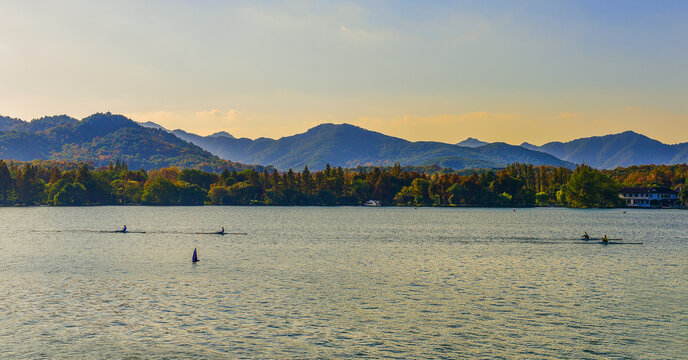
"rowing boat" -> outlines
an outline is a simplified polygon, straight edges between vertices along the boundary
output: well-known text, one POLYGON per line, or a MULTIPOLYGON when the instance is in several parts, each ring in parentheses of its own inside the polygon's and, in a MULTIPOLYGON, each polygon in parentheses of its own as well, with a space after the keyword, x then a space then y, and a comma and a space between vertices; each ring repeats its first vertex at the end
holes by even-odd
POLYGON ((612 245, 643 245, 643 243, 641 242, 624 242, 612 241, 604 242, 600 241, 597 241, 593 242, 582 242, 578 244, 587 244, 594 245, 592 244, 612 245))

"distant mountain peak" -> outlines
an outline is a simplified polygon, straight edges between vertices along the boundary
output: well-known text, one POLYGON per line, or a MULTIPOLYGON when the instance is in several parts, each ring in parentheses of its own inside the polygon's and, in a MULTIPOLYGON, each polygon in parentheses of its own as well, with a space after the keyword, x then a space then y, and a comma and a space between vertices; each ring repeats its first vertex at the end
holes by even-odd
POLYGON ((132 120, 122 115, 118 114, 112 114, 113 113, 109 112, 104 113, 96 113, 86 117, 80 121, 80 125, 89 124, 115 124, 129 126, 134 126, 139 124, 132 120))
POLYGON ((227 168, 245 169, 252 166, 245 165, 223 160, 199 147, 181 139, 170 132, 160 130, 158 126, 146 127, 123 116, 108 112, 90 115, 80 121, 65 115, 48 116, 28 122, 0 117, 0 159, 13 159, 23 161, 40 160, 65 160, 90 162, 97 166, 107 165, 110 160, 117 158, 126 161, 131 168, 143 168, 148 169, 172 166, 187 167, 217 171, 227 168), (9 124, 9 129, 2 125, 9 124))
POLYGON ((485 145, 489 144, 487 143, 489 142, 485 142, 472 137, 469 137, 464 140, 457 143, 455 144, 458 146, 468 147, 473 148, 485 145))
POLYGON ((24 124, 25 122, 19 119, 0 115, 0 131, 3 131, 8 130, 14 126, 16 126, 19 124, 24 124))
MULTIPOLYGON (((302 133, 284 137, 281 139, 288 139, 296 137, 304 136, 329 137, 333 137, 341 139, 354 139, 382 137, 393 138, 395 137, 386 135, 376 131, 366 129, 359 126, 347 123, 336 124, 332 123, 324 123, 313 127, 302 133)), ((395 138, 396 139, 406 141, 406 140, 395 138)))
POLYGON ((235 139, 235 137, 227 132, 225 131, 220 131, 210 135, 210 137, 224 137, 228 138, 235 139))
POLYGON ((688 160, 688 143, 668 145, 642 134, 629 130, 619 133, 581 138, 565 142, 550 142, 540 146, 536 146, 526 143, 520 144, 524 148, 541 151, 555 156, 561 159, 580 164, 585 163, 597 168, 610 169, 618 167, 625 167, 635 165, 660 164, 672 164, 683 163, 688 160))
POLYGON ((413 142, 346 123, 340 124, 325 123, 310 128, 305 132, 280 138, 276 140, 264 138, 251 139, 236 139, 211 136, 204 137, 174 131, 177 135, 223 158, 235 161, 268 164, 282 170, 308 168, 314 170, 323 169, 326 165, 346 167, 369 166, 390 166, 397 162, 403 165, 437 165, 456 169, 475 168, 501 168, 510 163, 519 162, 558 166, 573 166, 573 164, 560 160, 553 156, 502 143, 489 144, 484 142, 482 147, 472 148, 456 146, 452 144, 429 141, 413 142))
POLYGON ((360 130, 367 131, 367 130, 358 126, 346 123, 339 124, 329 123, 323 123, 310 128, 305 133, 310 133, 324 131, 350 130, 360 130))
POLYGON ((532 150, 538 150, 538 146, 535 145, 527 142, 524 142, 519 145, 520 146, 527 149, 532 150))
POLYGON ((157 129, 167 131, 169 132, 169 130, 158 124, 151 121, 146 121, 148 122, 139 122, 139 125, 144 126, 142 127, 157 129))

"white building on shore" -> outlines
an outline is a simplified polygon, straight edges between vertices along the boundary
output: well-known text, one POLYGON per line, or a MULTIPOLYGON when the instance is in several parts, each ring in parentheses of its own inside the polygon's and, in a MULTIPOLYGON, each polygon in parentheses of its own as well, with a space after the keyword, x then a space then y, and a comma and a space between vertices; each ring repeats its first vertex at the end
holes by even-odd
POLYGON ((637 187, 633 188, 625 188, 621 190, 620 198, 624 199, 628 207, 651 208, 674 208, 679 207, 680 203, 678 199, 678 193, 672 189, 657 187, 637 187))

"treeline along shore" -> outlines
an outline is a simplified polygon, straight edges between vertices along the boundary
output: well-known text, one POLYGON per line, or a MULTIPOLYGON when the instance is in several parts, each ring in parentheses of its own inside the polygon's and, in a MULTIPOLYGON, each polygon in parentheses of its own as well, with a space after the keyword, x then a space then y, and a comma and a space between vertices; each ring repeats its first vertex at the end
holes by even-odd
POLYGON ((52 205, 59 206, 94 205, 292 205, 361 205, 368 200, 378 200, 384 206, 480 206, 501 207, 562 206, 581 208, 608 208, 625 206, 619 198, 619 190, 625 186, 658 186, 682 189, 679 196, 683 203, 687 202, 688 164, 635 166, 602 171, 581 164, 574 170, 564 167, 536 166, 516 163, 500 170, 481 170, 470 173, 424 172, 416 168, 399 166, 350 169, 332 168, 328 165, 324 170, 311 172, 307 167, 299 172, 290 170, 285 172, 249 169, 238 172, 226 170, 220 174, 191 169, 165 168, 154 170, 130 171, 125 163, 117 161, 106 167, 97 168, 81 163, 40 161, 35 162, 0 161, 0 205, 9 206, 52 205))

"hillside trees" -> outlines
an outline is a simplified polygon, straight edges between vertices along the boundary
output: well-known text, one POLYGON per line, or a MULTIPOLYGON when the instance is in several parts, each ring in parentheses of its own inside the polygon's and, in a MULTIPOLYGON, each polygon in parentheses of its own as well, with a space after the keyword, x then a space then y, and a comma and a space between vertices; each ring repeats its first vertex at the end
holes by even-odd
POLYGON ((683 205, 688 205, 688 178, 686 178, 686 179, 683 186, 680 191, 678 197, 679 195, 679 199, 683 205))
MULTIPOLYGON (((125 163, 117 163, 96 169, 89 165, 64 162, 43 162, 25 163, 10 161, 0 161, 0 205, 94 205, 117 204, 179 205, 360 205, 369 200, 379 200, 384 205, 413 206, 537 206, 605 207, 624 206, 618 200, 618 192, 621 185, 616 179, 623 178, 624 184, 635 185, 630 179, 640 182, 639 186, 659 179, 660 183, 672 188, 685 187, 686 177, 681 166, 628 169, 616 169, 612 171, 599 171, 583 165, 572 171, 566 168, 536 167, 523 164, 513 164, 502 170, 483 170, 470 173, 423 173, 414 168, 400 167, 343 169, 339 167, 327 167, 322 171, 312 172, 307 168, 282 172, 264 170, 223 171, 220 175, 196 170, 170 167, 147 171, 130 171, 125 163)), ((687 195, 685 189, 680 195, 685 202, 687 195)))
POLYGON ((583 208, 592 208, 590 207, 604 208, 620 206, 619 192, 621 188, 619 184, 600 171, 583 164, 577 167, 572 174, 570 179, 563 189, 563 193, 567 203, 570 207, 583 208))
MULTIPOLYGON (((53 205, 61 206, 70 205, 82 205, 88 203, 88 193, 84 185, 78 182, 74 182, 64 181, 64 183, 59 185, 59 189, 56 189, 55 194, 51 199, 53 205)), ((58 186, 58 183, 54 184, 58 186)))
POLYGON ((15 186, 17 198, 17 204, 22 205, 37 205, 42 203, 44 195, 45 182, 39 178, 36 167, 30 165, 26 165, 17 172, 15 182, 15 186))
POLYGON ((5 204, 9 203, 10 199, 10 194, 11 196, 14 186, 14 180, 12 177, 5 161, 0 160, 0 204, 5 204))

